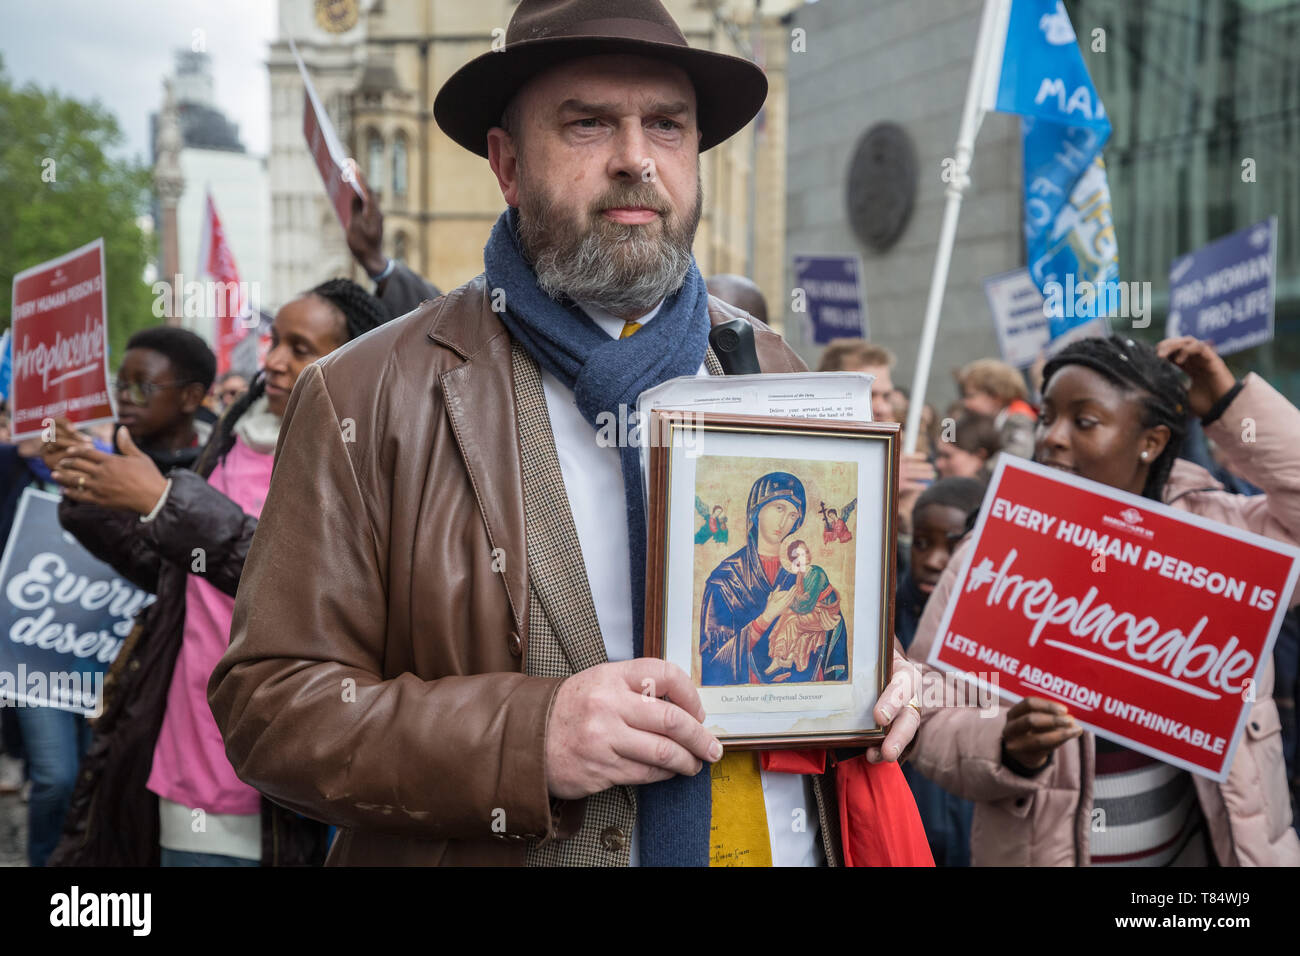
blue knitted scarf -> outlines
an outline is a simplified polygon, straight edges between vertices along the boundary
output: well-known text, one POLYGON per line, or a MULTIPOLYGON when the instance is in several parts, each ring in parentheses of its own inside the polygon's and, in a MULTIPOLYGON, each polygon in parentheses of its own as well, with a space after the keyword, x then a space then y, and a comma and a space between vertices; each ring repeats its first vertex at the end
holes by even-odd
MULTIPOLYGON (((654 319, 634 336, 615 340, 575 305, 553 300, 541 290, 518 240, 518 211, 511 207, 497 220, 484 251, 486 277, 490 288, 505 290, 505 310, 500 316, 507 329, 535 361, 573 391, 578 409, 595 430, 603 413, 632 418, 641 392, 672 378, 696 374, 707 354, 709 326, 706 284, 693 260, 682 287, 665 301, 654 319)), ((706 768, 694 777, 679 776, 638 789, 639 862, 648 866, 707 866, 711 807, 710 775, 706 768)), ((638 447, 620 447, 629 537, 634 653, 643 655, 646 553, 646 510, 643 498, 638 447)))

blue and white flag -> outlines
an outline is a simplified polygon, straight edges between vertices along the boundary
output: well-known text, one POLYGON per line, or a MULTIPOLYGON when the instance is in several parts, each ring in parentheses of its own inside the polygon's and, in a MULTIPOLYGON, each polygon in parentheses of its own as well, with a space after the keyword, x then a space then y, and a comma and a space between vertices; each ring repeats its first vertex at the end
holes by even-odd
POLYGON ((0 399, 7 400, 10 392, 12 376, 11 330, 6 330, 0 337, 0 399))
POLYGON ((1061 0, 1011 0, 1004 31, 999 24, 994 33, 983 103, 984 109, 1021 114, 1024 164, 1024 227, 1029 271, 1046 300, 1051 338, 1104 314, 1106 304, 1120 301, 1112 284, 1119 280, 1116 240, 1106 173, 1101 151, 1111 133, 1111 124, 1089 75, 1066 10, 1061 0))

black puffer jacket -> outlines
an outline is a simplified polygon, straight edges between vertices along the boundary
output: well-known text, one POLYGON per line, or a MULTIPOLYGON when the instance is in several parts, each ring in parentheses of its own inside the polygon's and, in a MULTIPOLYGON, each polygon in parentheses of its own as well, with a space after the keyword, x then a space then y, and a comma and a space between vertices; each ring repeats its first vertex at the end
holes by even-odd
MULTIPOLYGON (((143 610, 105 680, 103 714, 95 721, 93 740, 83 760, 59 845, 48 863, 52 866, 156 866, 159 862, 159 799, 146 788, 177 656, 182 643, 187 578, 194 562, 194 549, 203 548, 206 580, 224 593, 234 596, 257 522, 206 480, 234 443, 233 424, 247 404, 242 402, 221 420, 191 470, 173 469, 168 474, 173 486, 154 521, 143 524, 136 514, 62 500, 60 523, 90 551, 136 585, 157 594, 157 601, 143 610)), ((321 865, 325 857, 325 827, 262 799, 262 865, 321 865)))

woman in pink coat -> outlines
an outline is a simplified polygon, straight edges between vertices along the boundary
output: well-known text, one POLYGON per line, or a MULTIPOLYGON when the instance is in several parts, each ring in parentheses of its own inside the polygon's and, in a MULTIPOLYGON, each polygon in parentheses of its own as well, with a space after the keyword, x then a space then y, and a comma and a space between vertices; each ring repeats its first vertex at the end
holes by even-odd
MULTIPOLYGON (((973 865, 1300 865, 1300 841, 1292 829, 1277 707, 1272 698, 1273 666, 1265 665, 1228 778, 1218 784, 1086 733, 1059 703, 1029 697, 991 718, 979 709, 960 707, 926 708, 911 759, 921 772, 954 794, 976 801, 971 840, 973 865)), ((1222 523, 1292 544, 1300 540, 1300 412, 1253 372, 1239 382, 1208 345, 1191 338, 1167 339, 1155 350, 1129 339, 1086 339, 1063 349, 1045 368, 1043 413, 1036 431, 1035 460, 1222 523), (1267 494, 1251 498, 1227 493, 1203 468, 1176 458, 1189 412, 1198 416, 1233 471, 1262 488, 1267 494), (1190 387, 1184 388, 1178 369, 1190 376, 1190 387)), ((966 542, 954 556, 927 605, 909 654, 919 662, 927 657, 958 572, 970 552, 966 542)))

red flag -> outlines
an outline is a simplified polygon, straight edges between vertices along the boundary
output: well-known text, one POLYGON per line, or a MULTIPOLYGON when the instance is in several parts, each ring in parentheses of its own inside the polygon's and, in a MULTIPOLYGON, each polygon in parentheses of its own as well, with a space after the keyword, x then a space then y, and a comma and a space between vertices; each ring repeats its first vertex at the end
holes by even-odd
POLYGON ((248 333, 248 324, 242 321, 250 306, 244 297, 237 266, 210 192, 206 198, 205 211, 201 234, 200 272, 215 280, 214 311, 214 342, 218 376, 229 370, 232 348, 248 333))

